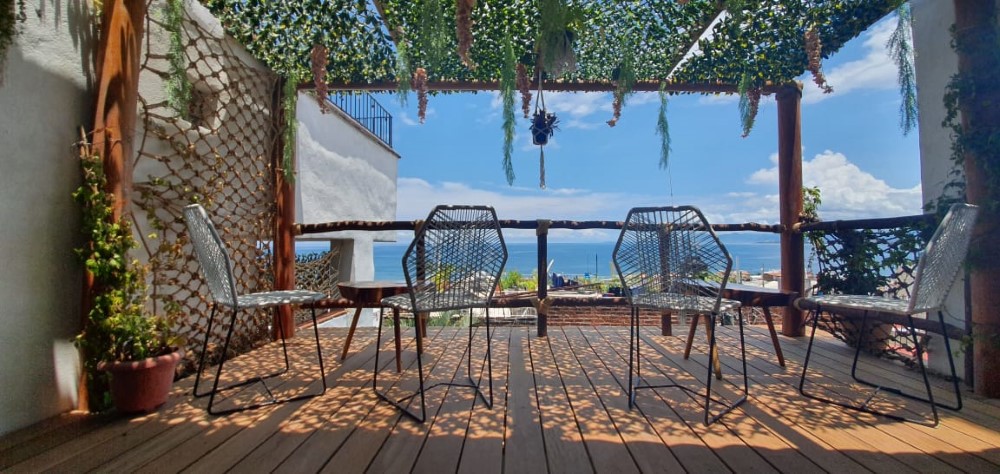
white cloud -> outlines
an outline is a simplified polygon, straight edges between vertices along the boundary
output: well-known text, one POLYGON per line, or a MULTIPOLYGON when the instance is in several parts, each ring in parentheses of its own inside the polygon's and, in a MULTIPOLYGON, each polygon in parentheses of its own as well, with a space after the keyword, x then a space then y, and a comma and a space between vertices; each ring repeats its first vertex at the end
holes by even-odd
MULTIPOLYGON (((807 187, 820 187, 822 202, 820 206, 820 216, 826 220, 897 216, 919 213, 921 206, 921 188, 919 184, 911 188, 900 189, 891 187, 884 181, 862 170, 841 153, 826 150, 810 160, 804 160, 802 165, 803 185, 807 187)), ((777 187, 778 180, 777 153, 770 156, 773 167, 755 171, 745 181, 749 184, 777 187)), ((772 216, 776 215, 772 209, 772 216)))
POLYGON ((867 53, 863 58, 845 63, 824 71, 828 84, 834 88, 834 93, 825 94, 813 83, 810 72, 801 78, 804 83, 802 100, 804 104, 811 104, 856 90, 871 89, 880 90, 897 88, 897 68, 885 45, 896 26, 895 17, 889 17, 876 24, 863 34, 863 46, 867 53))

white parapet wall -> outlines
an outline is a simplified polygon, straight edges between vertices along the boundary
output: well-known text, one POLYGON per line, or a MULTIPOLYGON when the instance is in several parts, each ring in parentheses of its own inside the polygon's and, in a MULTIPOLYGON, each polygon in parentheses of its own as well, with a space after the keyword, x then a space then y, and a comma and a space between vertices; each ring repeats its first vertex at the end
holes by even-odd
MULTIPOLYGON (((296 223, 318 223, 350 220, 391 221, 396 219, 398 154, 354 120, 331 104, 324 113, 312 93, 299 93, 297 105, 298 128, 296 142, 297 173, 295 182, 296 190, 296 223)), ((344 231, 301 236, 301 240, 332 240, 341 250, 340 280, 374 280, 373 243, 377 241, 396 241, 396 232, 344 231)), ((374 320, 369 309, 365 311, 361 325, 372 325, 374 320)), ((344 321, 333 321, 331 325, 339 325, 344 321)))
POLYGON ((56 0, 26 0, 26 20, 17 24, 19 32, 7 54, 0 91, 0 151, 4 171, 0 176, 0 255, 5 256, 0 286, 0 428, 0 435, 76 407, 78 358, 71 339, 80 327, 82 268, 72 250, 81 243, 78 208, 70 195, 80 183, 80 167, 73 144, 80 139, 79 128, 93 121, 93 55, 96 42, 91 2, 56 0))

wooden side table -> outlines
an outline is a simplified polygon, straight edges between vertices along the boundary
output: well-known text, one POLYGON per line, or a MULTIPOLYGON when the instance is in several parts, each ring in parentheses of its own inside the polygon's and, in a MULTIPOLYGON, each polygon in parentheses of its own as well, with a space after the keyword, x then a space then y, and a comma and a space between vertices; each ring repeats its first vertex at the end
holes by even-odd
MULTIPOLYGON (((350 281, 337 283, 342 296, 354 302, 356 309, 353 316, 341 356, 341 361, 346 358, 363 308, 378 308, 382 299, 386 297, 407 293, 409 289, 405 283, 392 281, 350 281)), ((401 352, 400 333, 400 322, 397 316, 394 320, 394 330, 397 372, 401 371, 400 356, 401 352)))
MULTIPOLYGON (((744 306, 762 308, 776 355, 780 366, 785 368, 785 362, 769 308, 780 306, 787 306, 798 295, 794 292, 751 285, 735 284, 729 284, 722 293, 722 298, 738 301, 744 306)), ((692 345, 694 336, 699 320, 699 315, 695 314, 691 319, 691 326, 686 343, 684 358, 688 358, 692 345)))

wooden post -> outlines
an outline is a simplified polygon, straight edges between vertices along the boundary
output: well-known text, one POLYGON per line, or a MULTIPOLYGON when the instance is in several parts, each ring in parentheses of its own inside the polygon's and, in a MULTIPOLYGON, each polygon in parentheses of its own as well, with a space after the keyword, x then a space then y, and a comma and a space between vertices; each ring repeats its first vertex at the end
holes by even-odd
MULTIPOLYGON (((271 162, 276 174, 276 225, 274 245, 275 290, 290 290, 295 288, 295 236, 294 232, 295 208, 295 195, 294 182, 286 178, 283 170, 284 152, 284 142, 283 125, 296 117, 285 117, 282 105, 282 99, 285 78, 278 81, 273 108, 280 118, 277 139, 271 162)), ((280 334, 279 325, 286 339, 294 337, 295 329, 293 308, 287 305, 277 308, 271 337, 276 340, 280 334)), ((295 156, 293 152, 291 167, 296 170, 295 156)))
MULTIPOLYGON (((795 225, 799 223, 803 209, 802 192, 801 106, 801 84, 788 84, 781 88, 776 95, 778 107, 779 191, 781 235, 780 240, 781 262, 781 289, 795 292, 801 296, 804 292, 804 247, 802 234, 795 229, 795 225)), ((801 311, 790 304, 784 310, 782 333, 787 336, 802 336, 804 332, 802 327, 803 315, 801 311)))
MULTIPOLYGON (((102 13, 103 18, 95 65, 97 72, 97 81, 94 124, 91 142, 93 151, 101 156, 107 181, 106 190, 114 196, 114 219, 118 219, 127 212, 132 179, 130 166, 133 156, 133 144, 138 101, 138 81, 146 2, 139 0, 105 0, 102 13)), ((89 322, 89 312, 93 305, 94 280, 92 275, 85 271, 82 293, 81 316, 81 325, 85 327, 89 322)), ((88 410, 90 406, 87 388, 87 373, 81 373, 78 386, 78 409, 88 410)))
POLYGON ((973 230, 969 285, 971 297, 974 389, 977 394, 995 398, 1000 397, 1000 312, 996 311, 1000 303, 1000 292, 996 291, 1000 275, 1000 234, 996 233, 1000 225, 1000 214, 997 203, 1000 199, 1000 191, 996 182, 997 153, 992 139, 1000 126, 1000 109, 996 105, 1000 97, 994 78, 1000 67, 1000 60, 996 55, 996 41, 1000 32, 996 23, 997 11, 995 0, 954 0, 955 21, 953 38, 958 59, 958 72, 962 80, 958 100, 963 135, 974 141, 963 147, 967 200, 980 206, 980 212, 973 230), (984 161, 990 162, 989 169, 983 166, 984 161))
MULTIPOLYGON (((539 302, 544 301, 547 296, 547 237, 548 231, 551 221, 539 219, 536 231, 537 241, 537 266, 538 270, 537 281, 537 295, 539 302)), ((547 337, 547 305, 540 304, 537 316, 537 337, 547 337)))

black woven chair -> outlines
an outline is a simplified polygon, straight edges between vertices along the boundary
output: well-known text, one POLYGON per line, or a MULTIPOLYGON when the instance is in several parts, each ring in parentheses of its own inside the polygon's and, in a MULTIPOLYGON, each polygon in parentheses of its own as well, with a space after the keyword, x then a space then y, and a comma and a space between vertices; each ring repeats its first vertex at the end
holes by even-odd
POLYGON ((630 409, 636 402, 636 392, 641 389, 670 387, 679 388, 699 396, 698 390, 676 384, 650 385, 642 378, 640 358, 639 311, 643 309, 705 315, 709 317, 709 359, 704 396, 704 424, 709 425, 746 401, 749 388, 747 373, 743 321, 739 317, 740 347, 743 369, 743 394, 736 402, 728 403, 712 397, 713 369, 721 376, 715 329, 718 317, 722 312, 736 310, 741 306, 739 302, 722 298, 721 293, 728 281, 732 265, 731 257, 700 211, 692 206, 674 207, 643 207, 630 210, 613 253, 613 261, 631 308, 628 389, 628 401, 630 409), (723 406, 722 411, 712 416, 711 407, 713 402, 723 406))
MULTIPOLYGON (((421 423, 425 421, 425 391, 442 385, 472 387, 489 409, 493 407, 493 395, 489 306, 508 256, 494 208, 483 206, 436 206, 418 230, 415 238, 404 254, 402 264, 409 293, 383 299, 381 304, 393 310, 394 321, 398 324, 400 311, 411 312, 415 317, 415 326, 419 388, 415 393, 394 400, 378 389, 379 355, 381 351, 377 349, 373 387, 379 398, 392 404, 408 416, 421 423), (466 349, 468 383, 458 384, 446 381, 426 387, 422 357, 423 351, 423 336, 419 315, 434 312, 460 310, 469 310, 469 337, 466 349), (474 380, 472 372, 473 308, 484 308, 486 336, 485 353, 478 380, 474 380), (406 403, 415 397, 420 397, 420 414, 406 407, 406 403), (483 364, 485 369, 489 392, 487 397, 481 389, 483 364)), ((385 319, 380 317, 376 348, 381 348, 382 323, 385 319)))
POLYGON ((962 399, 943 312, 946 297, 953 286, 967 253, 978 208, 967 204, 957 204, 952 206, 929 241, 919 259, 909 299, 900 299, 871 295, 819 295, 801 298, 795 304, 811 312, 813 324, 799 385, 800 394, 809 398, 845 408, 883 416, 893 419, 935 426, 939 423, 938 407, 955 410, 962 409, 962 399), (897 386, 884 386, 879 383, 858 377, 857 369, 863 344, 858 340, 851 371, 854 380, 875 389, 862 403, 854 404, 806 392, 806 383, 815 335, 822 311, 852 319, 860 319, 859 333, 863 334, 869 321, 906 325, 914 346, 915 355, 927 396, 907 393, 897 386), (936 312, 948 359, 955 400, 955 404, 946 404, 935 400, 923 359, 923 349, 913 316, 925 313, 929 315, 936 312), (869 404, 879 392, 886 392, 928 404, 932 414, 929 419, 913 419, 871 408, 869 404))
POLYGON ((284 369, 266 375, 254 377, 219 387, 224 364, 240 310, 269 308, 287 305, 298 305, 312 303, 326 297, 323 293, 301 290, 259 292, 241 295, 237 293, 231 261, 224 243, 203 207, 197 204, 185 206, 183 213, 190 238, 212 297, 210 317, 206 331, 194 387, 194 397, 210 396, 207 411, 213 415, 221 415, 274 404, 310 398, 324 393, 327 388, 314 306, 311 308, 322 389, 319 393, 306 394, 278 399, 274 397, 267 385, 266 380, 287 372, 290 367, 285 337, 282 325, 278 325, 284 360, 284 369), (208 344, 216 314, 220 306, 231 310, 229 326, 222 350, 222 355, 211 390, 207 392, 199 391, 201 377, 205 367, 208 344), (260 382, 271 399, 264 402, 222 410, 214 410, 214 401, 219 392, 260 382))

